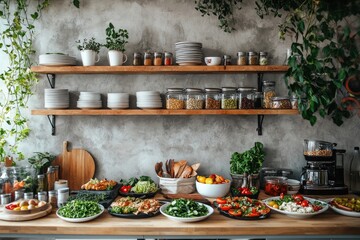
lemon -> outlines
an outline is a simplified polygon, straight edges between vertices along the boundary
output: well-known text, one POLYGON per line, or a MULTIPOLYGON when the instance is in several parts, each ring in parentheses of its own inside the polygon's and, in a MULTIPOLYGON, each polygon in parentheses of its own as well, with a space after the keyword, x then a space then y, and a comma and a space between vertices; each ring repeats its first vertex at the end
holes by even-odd
POLYGON ((197 179, 197 181, 201 183, 205 183, 206 179, 206 177, 204 176, 198 176, 197 179))
POLYGON ((215 181, 211 178, 206 178, 205 181, 206 184, 213 184, 214 182, 215 181))

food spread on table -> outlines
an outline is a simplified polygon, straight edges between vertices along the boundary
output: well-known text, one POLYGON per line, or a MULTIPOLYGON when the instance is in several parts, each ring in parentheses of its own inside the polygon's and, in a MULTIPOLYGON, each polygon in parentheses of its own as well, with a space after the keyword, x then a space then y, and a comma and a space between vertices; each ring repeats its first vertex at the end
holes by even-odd
POLYGON ((353 198, 341 197, 337 197, 339 198, 334 198, 330 203, 331 206, 347 211, 357 212, 360 213, 360 198, 353 198))
POLYGON ((100 213, 101 213, 102 209, 98 203, 91 201, 77 200, 68 201, 65 205, 58 209, 57 214, 65 218, 86 218, 94 216, 100 213))
POLYGON ((37 209, 42 207, 46 205, 47 203, 44 201, 40 201, 37 199, 29 199, 27 200, 23 200, 10 203, 6 205, 5 204, 5 209, 12 211, 24 211, 37 209))
POLYGON ((152 215, 157 214, 161 205, 156 199, 143 199, 127 196, 129 197, 122 197, 113 202, 108 210, 109 212, 116 216, 123 216, 123 217, 127 215, 137 215, 141 214, 152 215))
POLYGON ((205 205, 190 199, 175 199, 166 207, 165 212, 167 214, 174 217, 185 218, 190 218, 195 217, 206 216, 209 212, 209 211, 205 205))
POLYGON ((122 194, 126 194, 125 195, 129 193, 141 194, 156 193, 158 189, 158 188, 155 182, 148 176, 140 176, 139 179, 135 177, 133 177, 127 180, 121 179, 120 182, 122 185, 119 191, 121 195, 122 194))
POLYGON ((96 178, 92 179, 91 179, 86 183, 81 186, 81 189, 86 190, 91 190, 100 191, 109 190, 113 189, 117 182, 113 180, 109 180, 105 179, 99 180, 96 178))

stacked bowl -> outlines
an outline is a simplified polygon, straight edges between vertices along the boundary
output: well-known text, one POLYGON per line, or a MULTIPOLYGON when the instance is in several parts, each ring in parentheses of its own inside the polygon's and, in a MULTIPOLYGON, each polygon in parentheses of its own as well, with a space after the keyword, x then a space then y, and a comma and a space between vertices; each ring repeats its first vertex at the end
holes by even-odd
POLYGON ((39 55, 39 63, 40 65, 53 66, 61 66, 72 65, 76 65, 76 58, 61 54, 41 54, 43 55, 39 55))
POLYGON ((80 92, 79 100, 77 102, 77 107, 83 109, 94 109, 101 108, 102 106, 101 96, 100 93, 92 92, 80 92))
POLYGON ((202 43, 196 42, 190 42, 186 41, 188 42, 179 42, 175 43, 176 57, 176 63, 182 66, 189 65, 201 65, 202 63, 203 58, 202 47, 202 43))
POLYGON ((107 103, 107 107, 113 109, 122 109, 129 108, 129 94, 127 93, 108 93, 107 103))
POLYGON ((162 103, 160 95, 160 93, 156 91, 138 91, 140 92, 136 92, 137 102, 137 106, 138 108, 147 109, 162 108, 162 103))
POLYGON ((69 108, 69 94, 68 89, 45 89, 44 92, 44 103, 45 101, 44 107, 50 109, 64 109, 69 108))

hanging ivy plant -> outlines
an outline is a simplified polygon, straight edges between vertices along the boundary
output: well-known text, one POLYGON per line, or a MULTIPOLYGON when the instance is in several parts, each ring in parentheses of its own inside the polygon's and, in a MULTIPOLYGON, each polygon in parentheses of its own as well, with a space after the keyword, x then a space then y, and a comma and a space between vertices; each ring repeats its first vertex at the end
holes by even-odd
POLYGON ((4 161, 4 157, 8 155, 15 155, 19 161, 25 157, 18 149, 18 144, 29 135, 29 129, 27 125, 28 119, 24 116, 23 111, 26 108, 28 99, 33 93, 32 88, 38 81, 35 74, 30 71, 31 61, 31 57, 35 52, 33 49, 33 41, 35 28, 33 23, 38 20, 42 10, 48 6, 49 0, 30 1, 32 0, 0 0, 0 18, 6 23, 0 25, 0 48, 8 58, 9 66, 0 76, 1 85, 0 94, 0 161, 4 161))

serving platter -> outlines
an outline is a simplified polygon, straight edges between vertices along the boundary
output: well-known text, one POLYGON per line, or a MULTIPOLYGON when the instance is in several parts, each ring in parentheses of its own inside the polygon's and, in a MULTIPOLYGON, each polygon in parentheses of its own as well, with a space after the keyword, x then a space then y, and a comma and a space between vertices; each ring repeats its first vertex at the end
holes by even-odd
POLYGON ((119 195, 123 196, 127 197, 126 196, 139 198, 143 199, 147 198, 151 198, 155 196, 159 190, 158 188, 157 191, 148 193, 141 193, 127 192, 123 192, 119 191, 119 195))
POLYGON ((330 199, 326 202, 328 202, 330 208, 335 212, 345 216, 354 217, 360 217, 360 212, 345 210, 346 209, 342 209, 336 206, 337 205, 333 203, 334 199, 330 199))
POLYGON ((46 209, 38 212, 28 214, 24 214, 20 215, 12 214, 5 213, 4 208, 5 207, 0 208, 0 220, 15 222, 27 221, 43 217, 51 213, 52 211, 52 206, 49 204, 48 204, 46 209))
POLYGON ((219 208, 219 204, 215 201, 214 200, 213 204, 218 210, 220 214, 229 218, 235 219, 238 220, 258 220, 265 219, 269 217, 271 213, 270 208, 269 208, 262 202, 258 200, 254 199, 253 198, 253 203, 259 203, 264 206, 267 208, 265 209, 267 209, 265 214, 261 214, 260 216, 252 216, 254 217, 246 216, 235 216, 228 213, 230 212, 222 210, 219 208))
POLYGON ((125 218, 135 219, 144 218, 149 218, 154 217, 160 214, 160 211, 158 210, 154 212, 152 212, 148 214, 144 213, 134 214, 133 213, 125 214, 116 213, 112 212, 112 207, 110 207, 107 209, 109 214, 116 217, 125 218))
POLYGON ((197 203, 203 205, 208 209, 208 214, 204 216, 194 217, 185 218, 172 216, 166 213, 166 208, 172 203, 167 203, 162 206, 161 206, 160 210, 161 214, 162 214, 169 219, 174 221, 187 223, 192 222, 196 222, 201 221, 207 218, 211 215, 213 214, 214 210, 212 207, 202 203, 197 203))
POLYGON ((98 217, 103 213, 105 208, 100 204, 98 204, 101 209, 100 213, 99 213, 95 215, 83 218, 70 218, 64 217, 60 215, 59 214, 59 210, 60 210, 59 208, 56 212, 56 215, 61 219, 68 222, 77 223, 90 221, 98 217))
MULTIPOLYGON (((5 207, 4 208, 4 213, 12 215, 23 215, 32 214, 46 210, 49 206, 49 203, 46 203, 46 204, 40 207, 34 208, 35 209, 21 210, 17 211, 13 210, 10 210, 5 207)), ((17 202, 12 202, 14 203, 9 203, 12 204, 17 202)))

